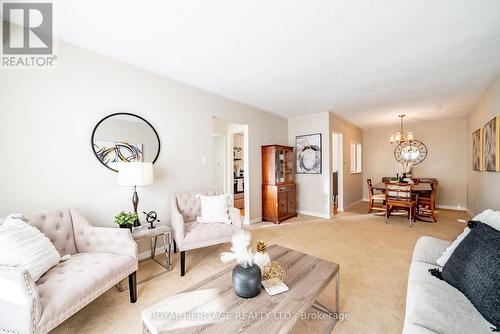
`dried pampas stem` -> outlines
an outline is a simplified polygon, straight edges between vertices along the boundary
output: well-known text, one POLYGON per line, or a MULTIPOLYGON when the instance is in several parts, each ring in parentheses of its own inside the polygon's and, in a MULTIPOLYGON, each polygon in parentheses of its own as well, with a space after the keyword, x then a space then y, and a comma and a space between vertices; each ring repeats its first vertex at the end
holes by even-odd
POLYGON ((222 253, 220 257, 222 262, 228 262, 234 260, 240 265, 244 267, 249 267, 253 265, 253 256, 251 251, 249 247, 251 240, 251 235, 247 230, 242 230, 235 233, 232 238, 232 243, 231 252, 226 252, 222 253))

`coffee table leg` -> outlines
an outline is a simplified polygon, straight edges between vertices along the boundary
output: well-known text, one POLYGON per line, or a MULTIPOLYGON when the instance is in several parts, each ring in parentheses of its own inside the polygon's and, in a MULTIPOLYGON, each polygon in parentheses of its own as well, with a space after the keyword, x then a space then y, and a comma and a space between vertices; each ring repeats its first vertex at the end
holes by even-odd
POLYGON ((335 296, 335 312, 338 314, 340 311, 340 305, 339 307, 340 301, 340 268, 336 275, 336 279, 335 296))
POLYGON ((335 310, 332 310, 327 307, 323 305, 317 301, 312 305, 312 307, 323 313, 327 314, 332 318, 329 325, 326 330, 326 333, 331 333, 336 323, 337 323, 340 309, 339 302, 340 292, 340 284, 339 279, 340 275, 340 271, 339 270, 335 276, 335 310))

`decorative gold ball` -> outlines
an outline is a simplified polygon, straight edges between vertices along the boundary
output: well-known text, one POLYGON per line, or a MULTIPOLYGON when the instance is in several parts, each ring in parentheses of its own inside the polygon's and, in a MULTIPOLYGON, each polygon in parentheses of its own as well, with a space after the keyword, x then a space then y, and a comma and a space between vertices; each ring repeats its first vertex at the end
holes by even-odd
POLYGON ((272 279, 279 280, 283 281, 285 277, 286 272, 284 267, 277 262, 273 261, 263 268, 263 279, 266 280, 272 279))
POLYGON ((265 252, 267 248, 267 246, 265 242, 261 240, 257 242, 256 247, 257 251, 260 252, 265 252))

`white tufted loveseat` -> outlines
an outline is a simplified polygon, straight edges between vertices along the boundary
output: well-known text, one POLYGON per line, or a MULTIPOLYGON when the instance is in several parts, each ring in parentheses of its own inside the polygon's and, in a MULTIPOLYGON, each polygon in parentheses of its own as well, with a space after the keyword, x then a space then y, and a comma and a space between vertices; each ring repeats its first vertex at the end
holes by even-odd
POLYGON ((61 256, 69 254, 69 259, 56 265, 35 282, 27 271, 14 267, 0 266, 0 333, 17 333, 21 334, 34 333, 46 333, 68 318, 103 293, 129 275, 131 303, 136 301, 136 282, 135 273, 138 267, 137 254, 137 246, 128 229, 94 227, 80 214, 76 210, 64 209, 57 211, 24 216, 25 221, 39 229, 54 245, 61 256))
POLYGON ((181 276, 185 275, 185 251, 223 243, 230 242, 233 234, 242 228, 242 221, 239 208, 229 207, 230 224, 224 223, 196 223, 196 217, 200 216, 201 204, 200 199, 195 196, 198 194, 210 196, 220 194, 217 192, 209 190, 208 191, 190 192, 180 192, 175 194, 171 201, 171 227, 173 231, 174 245, 174 253, 179 247, 180 253, 180 258, 181 276))

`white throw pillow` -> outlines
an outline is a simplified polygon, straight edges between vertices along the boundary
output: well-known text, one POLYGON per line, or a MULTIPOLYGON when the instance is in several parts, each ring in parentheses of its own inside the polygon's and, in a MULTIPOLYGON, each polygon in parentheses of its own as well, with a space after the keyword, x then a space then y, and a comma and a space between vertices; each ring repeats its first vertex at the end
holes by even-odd
POLYGON ((228 217, 230 195, 228 194, 219 195, 211 196, 199 195, 199 194, 195 196, 200 199, 201 205, 201 216, 197 217, 196 221, 200 223, 210 223, 217 222, 230 223, 229 216, 228 217))
MULTIPOLYGON (((495 211, 488 209, 475 216, 472 220, 479 221, 492 227, 499 231, 500 231, 500 211, 495 211)), ((467 236, 470 230, 467 226, 464 230, 450 246, 446 248, 442 255, 436 261, 442 268, 449 259, 454 251, 463 240, 467 236)))
POLYGON ((38 280, 42 275, 55 265, 59 263, 60 255, 54 246, 47 237, 36 228, 28 224, 18 217, 13 217, 11 214, 0 227, 0 264, 3 265, 22 268, 28 271, 34 281, 38 280))

